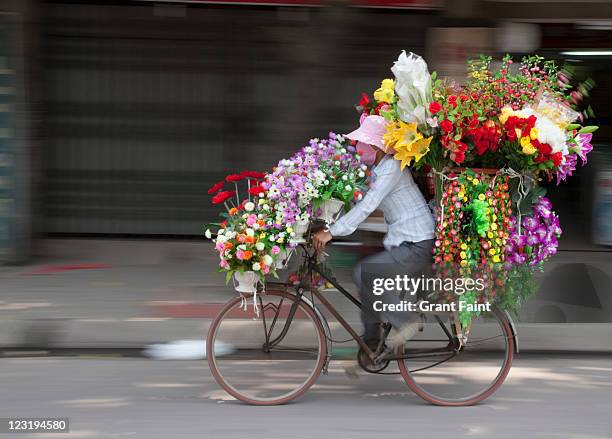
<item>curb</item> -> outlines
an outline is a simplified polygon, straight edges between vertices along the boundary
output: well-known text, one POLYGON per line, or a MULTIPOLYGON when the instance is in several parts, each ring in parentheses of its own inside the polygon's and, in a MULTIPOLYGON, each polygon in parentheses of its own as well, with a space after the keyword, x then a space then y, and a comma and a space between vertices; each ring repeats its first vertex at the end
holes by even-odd
MULTIPOLYGON (((0 321, 0 349, 33 349, 37 350, 62 349, 141 349, 150 344, 168 342, 181 339, 205 339, 211 318, 187 318, 149 317, 125 319, 50 319, 4 320, 0 321)), ((612 353, 612 324, 607 323, 593 324, 522 324, 517 324, 520 352, 559 352, 612 353)), ((337 322, 329 322, 335 339, 347 339, 346 334, 337 322)), ((351 344, 342 345, 334 343, 334 346, 350 346, 351 344)), ((356 322, 354 327, 361 327, 356 322)))

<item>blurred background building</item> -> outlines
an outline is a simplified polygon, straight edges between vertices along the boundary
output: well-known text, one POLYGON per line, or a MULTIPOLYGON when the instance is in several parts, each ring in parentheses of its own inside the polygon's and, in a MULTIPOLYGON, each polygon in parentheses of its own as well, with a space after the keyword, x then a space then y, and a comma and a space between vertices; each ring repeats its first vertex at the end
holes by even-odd
MULTIPOLYGON (((591 102, 597 116, 593 123, 601 126, 589 166, 582 169, 558 192, 553 184, 549 192, 565 230, 560 246, 571 262, 573 251, 607 255, 612 239, 612 184, 610 144, 612 140, 612 5, 610 1, 362 0, 159 1, 0 0, 0 261, 11 264, 31 261, 41 244, 55 238, 201 239, 202 225, 215 217, 205 190, 232 170, 250 169, 265 170, 313 137, 352 130, 359 120, 354 108, 361 92, 374 90, 402 49, 426 55, 432 69, 460 79, 464 74, 465 58, 479 53, 520 55, 533 52, 572 63, 579 78, 592 77, 598 85, 591 102)), ((601 270, 608 298, 609 273, 601 270)), ((612 321, 610 310, 602 319, 612 321)), ((591 269, 579 262, 584 273, 591 269)))

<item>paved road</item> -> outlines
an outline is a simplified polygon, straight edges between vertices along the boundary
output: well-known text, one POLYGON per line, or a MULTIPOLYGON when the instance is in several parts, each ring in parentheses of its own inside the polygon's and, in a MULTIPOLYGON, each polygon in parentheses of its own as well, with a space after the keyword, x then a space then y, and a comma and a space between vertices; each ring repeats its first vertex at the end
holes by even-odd
POLYGON ((343 361, 335 361, 329 375, 321 377, 317 385, 299 402, 279 407, 250 407, 232 400, 225 395, 211 378, 206 363, 201 361, 161 362, 137 358, 89 357, 7 358, 0 360, 0 416, 50 416, 71 418, 71 433, 63 435, 18 436, 29 437, 182 439, 187 438, 335 438, 417 437, 422 438, 501 438, 600 439, 612 437, 612 357, 520 355, 507 382, 497 394, 479 406, 466 408, 439 408, 422 403, 396 376, 364 376, 358 380, 346 378, 342 368, 343 361))

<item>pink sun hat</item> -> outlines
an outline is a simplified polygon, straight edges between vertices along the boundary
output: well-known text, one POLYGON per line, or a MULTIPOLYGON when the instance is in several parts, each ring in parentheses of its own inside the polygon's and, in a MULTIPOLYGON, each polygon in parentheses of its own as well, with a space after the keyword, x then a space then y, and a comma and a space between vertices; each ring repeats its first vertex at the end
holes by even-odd
POLYGON ((367 144, 375 146, 385 152, 385 147, 383 137, 386 132, 386 127, 388 122, 384 117, 376 115, 369 115, 363 119, 359 128, 345 135, 346 138, 367 144))

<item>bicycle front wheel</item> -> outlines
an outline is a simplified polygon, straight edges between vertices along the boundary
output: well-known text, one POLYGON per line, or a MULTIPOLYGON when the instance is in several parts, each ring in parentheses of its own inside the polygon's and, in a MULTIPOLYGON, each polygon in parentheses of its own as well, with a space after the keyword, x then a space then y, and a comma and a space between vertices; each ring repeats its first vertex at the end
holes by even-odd
POLYGON ((403 353, 407 358, 399 361, 400 372, 408 385, 415 393, 430 403, 442 406, 466 406, 475 404, 485 399, 495 392, 504 381, 511 367, 514 351, 514 340, 512 331, 506 314, 493 306, 491 311, 473 319, 466 344, 459 348, 451 314, 435 314, 428 316, 424 330, 407 343, 403 353))
POLYGON ((292 294, 279 290, 268 290, 257 295, 258 315, 249 296, 247 309, 241 308, 241 298, 236 298, 228 302, 212 323, 207 338, 208 363, 212 374, 221 387, 234 397, 246 403, 258 405, 274 405, 286 403, 302 395, 317 379, 325 363, 327 352, 326 338, 321 322, 312 308, 292 294))

